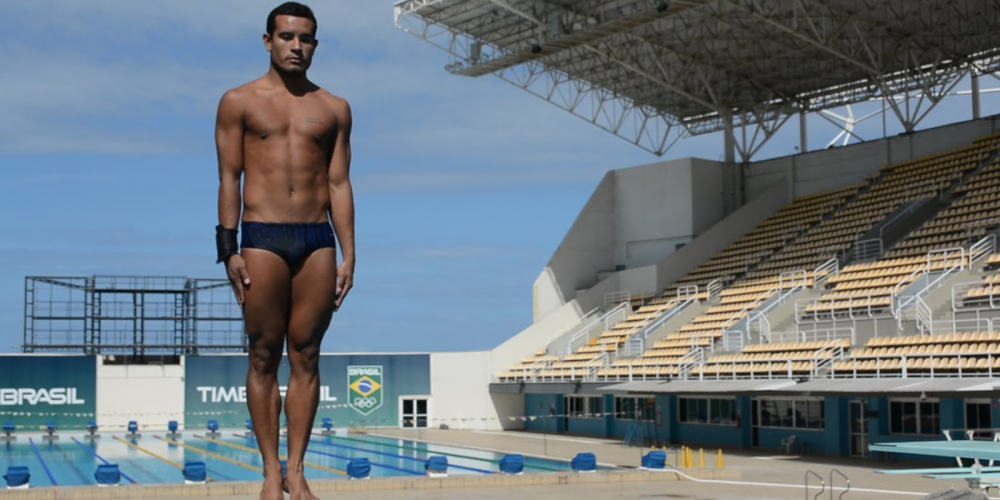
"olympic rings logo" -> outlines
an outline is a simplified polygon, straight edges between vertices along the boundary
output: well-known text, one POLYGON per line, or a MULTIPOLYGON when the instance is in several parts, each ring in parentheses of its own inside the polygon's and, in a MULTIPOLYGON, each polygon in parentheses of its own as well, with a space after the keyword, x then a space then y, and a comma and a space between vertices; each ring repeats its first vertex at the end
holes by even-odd
POLYGON ((376 398, 368 397, 361 397, 353 399, 353 405, 359 408, 366 409, 373 408, 378 402, 376 398))

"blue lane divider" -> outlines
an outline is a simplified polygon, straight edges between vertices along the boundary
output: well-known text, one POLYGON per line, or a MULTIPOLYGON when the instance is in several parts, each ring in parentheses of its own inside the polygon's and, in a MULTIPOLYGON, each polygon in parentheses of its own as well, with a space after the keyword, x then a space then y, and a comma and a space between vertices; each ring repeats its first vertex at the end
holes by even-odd
MULTIPOLYGON (((317 444, 323 446, 330 446, 368 453, 396 458, 401 458, 407 460, 415 461, 423 463, 425 460, 413 457, 410 457, 394 454, 344 445, 340 445, 331 443, 326 443, 318 442, 314 440, 310 440, 309 443, 317 444)), ((452 463, 448 463, 449 468, 461 469, 488 474, 492 474, 493 471, 458 465, 452 463)), ((428 452, 429 455, 434 453, 428 452)))
MULTIPOLYGON (((415 471, 401 468, 385 464, 381 464, 376 462, 370 462, 372 466, 390 469, 414 475, 424 476, 424 472, 415 471)), ((344 460, 350 460, 350 457, 347 457, 319 451, 315 450, 307 450, 305 451, 309 452, 332 457, 344 460)), ((287 447, 287 445, 283 443, 278 443, 283 447, 287 447)))
MULTIPOLYGON (((72 437, 72 440, 81 447, 93 454, 97 458, 106 464, 110 464, 110 462, 97 454, 96 450, 81 443, 74 437, 72 437)), ((122 471, 120 471, 121 476, 126 478, 129 481, 134 484, 139 484, 135 480, 128 475, 122 471)))
POLYGON ((36 456, 39 460, 43 468, 47 474, 53 486, 57 486, 58 484, 53 474, 41 456, 39 451, 31 438, 29 436, 29 442, 36 456))

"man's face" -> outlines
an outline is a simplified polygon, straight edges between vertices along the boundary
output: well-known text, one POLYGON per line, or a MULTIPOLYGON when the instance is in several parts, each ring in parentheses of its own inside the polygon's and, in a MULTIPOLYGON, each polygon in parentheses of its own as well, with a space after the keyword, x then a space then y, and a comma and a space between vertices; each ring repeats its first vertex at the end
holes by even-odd
POLYGON ((309 67, 318 42, 315 38, 315 25, 310 19, 285 15, 280 15, 275 18, 275 29, 273 35, 265 34, 264 41, 267 49, 270 53, 272 64, 280 71, 287 73, 304 73, 309 67))

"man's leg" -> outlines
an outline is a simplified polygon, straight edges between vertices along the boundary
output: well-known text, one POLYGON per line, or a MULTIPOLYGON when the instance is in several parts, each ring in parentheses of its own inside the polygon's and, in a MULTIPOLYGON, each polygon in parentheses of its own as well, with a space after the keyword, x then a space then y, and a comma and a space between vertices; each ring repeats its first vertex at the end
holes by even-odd
POLYGON ((331 320, 336 290, 336 253, 334 248, 322 248, 312 252, 292 280, 291 307, 288 331, 288 352, 291 371, 286 398, 285 411, 288 418, 288 485, 292 500, 310 500, 315 499, 304 480, 303 471, 303 459, 318 405, 320 379, 318 369, 318 364, 321 340, 331 320))
POLYGON ((249 341, 249 368, 247 376, 247 401, 259 448, 263 458, 265 479, 260 499, 283 499, 280 461, 278 451, 278 445, 281 399, 277 377, 277 371, 281 360, 286 335, 291 286, 291 277, 285 261, 271 252, 255 249, 246 249, 242 252, 252 284, 247 288, 244 309, 245 323, 249 341))

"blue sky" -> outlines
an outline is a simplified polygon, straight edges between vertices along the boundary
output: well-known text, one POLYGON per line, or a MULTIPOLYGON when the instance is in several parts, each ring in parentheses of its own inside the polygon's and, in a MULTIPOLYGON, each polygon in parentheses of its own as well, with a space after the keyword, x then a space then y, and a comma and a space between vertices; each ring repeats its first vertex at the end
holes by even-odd
MULTIPOLYGON (((323 351, 427 351, 491 348, 531 323, 531 285, 602 175, 608 170, 661 160, 495 78, 468 79, 445 72, 446 54, 394 28, 391 1, 315 1, 320 43, 310 75, 315 82, 350 101, 354 115, 352 178, 356 195, 358 256, 355 287, 323 342, 323 351)), ((0 4, 0 31, 6 35, 0 62, 4 74, 0 99, 0 289, 0 352, 21 349, 25 275, 137 274, 223 277, 222 267, 214 264, 217 180, 213 134, 215 107, 223 91, 264 74, 268 60, 260 39, 266 15, 276 2, 217 0, 197 1, 7 0, 0 4)), ((665 158, 692 156, 720 159, 722 139, 715 134, 681 141, 665 158)), ((761 157, 791 154, 798 140, 794 125, 765 147, 761 157)), ((967 102, 937 111, 924 126, 970 118, 967 102)), ((836 133, 821 119, 811 118, 810 144, 821 147, 836 133)), ((873 120, 859 129, 870 138, 880 134, 873 120)), ((984 99, 984 115, 996 111, 995 98, 984 99)))

